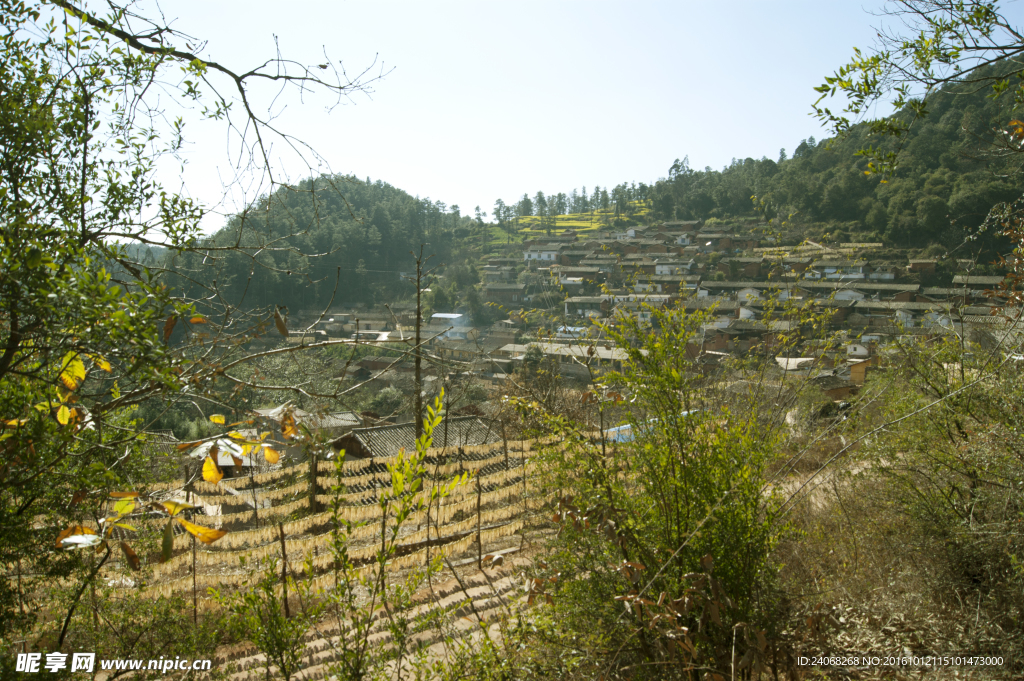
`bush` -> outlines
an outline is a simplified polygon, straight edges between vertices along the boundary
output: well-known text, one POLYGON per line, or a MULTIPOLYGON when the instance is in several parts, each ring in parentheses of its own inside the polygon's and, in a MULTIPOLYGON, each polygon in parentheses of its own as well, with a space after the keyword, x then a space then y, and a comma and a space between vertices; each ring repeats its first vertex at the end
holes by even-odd
POLYGON ((777 451, 779 429, 765 426, 773 417, 762 408, 763 394, 726 394, 694 370, 686 349, 697 340, 711 313, 688 315, 678 310, 652 310, 652 325, 626 320, 604 332, 630 355, 621 374, 611 374, 582 398, 597 410, 592 421, 603 431, 613 410, 630 403, 627 420, 635 441, 613 444, 594 434, 582 420, 549 416, 545 427, 561 436, 561 444, 543 455, 550 487, 559 500, 556 508, 561 527, 550 562, 536 574, 540 584, 554 583, 542 595, 551 597, 553 622, 582 641, 592 632, 600 632, 603 651, 618 651, 607 664, 618 668, 670 664, 676 669, 728 669, 734 634, 739 631, 738 655, 755 667, 763 662, 764 648, 759 638, 746 639, 745 623, 758 622, 769 630, 775 600, 772 552, 787 528, 776 521, 776 497, 765 491, 764 472, 777 451), (674 640, 689 640, 692 650, 674 651, 674 640))

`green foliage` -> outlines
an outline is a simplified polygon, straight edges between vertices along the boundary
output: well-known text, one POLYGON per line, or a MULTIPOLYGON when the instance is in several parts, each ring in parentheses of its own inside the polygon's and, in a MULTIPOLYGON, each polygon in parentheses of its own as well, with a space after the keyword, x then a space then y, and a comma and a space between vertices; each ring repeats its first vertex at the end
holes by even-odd
MULTIPOLYGON (((335 587, 325 598, 325 605, 336 618, 341 633, 337 643, 337 661, 329 665, 331 674, 343 679, 383 678, 392 662, 401 668, 403 664, 424 665, 423 652, 416 649, 413 636, 425 626, 443 626, 429 616, 413 616, 412 596, 432 576, 440 572, 443 558, 438 554, 425 566, 412 569, 404 576, 395 576, 388 564, 397 556, 403 528, 414 514, 431 508, 456 487, 468 481, 468 473, 446 481, 431 481, 425 462, 432 440, 432 434, 442 423, 443 391, 427 409, 422 435, 417 439, 415 452, 400 452, 396 460, 388 464, 391 481, 390 490, 380 494, 377 502, 383 519, 376 553, 367 565, 356 565, 349 553, 352 532, 361 526, 343 517, 344 488, 335 485, 332 506, 334 521, 330 548, 334 556, 335 587), (371 630, 378 618, 384 618, 391 637, 389 650, 377 650, 370 638, 371 630)), ((339 456, 336 470, 340 479, 342 460, 339 456)))
MULTIPOLYGON (((190 282, 188 274, 201 266, 205 255, 198 253, 172 256, 166 264, 176 273, 167 280, 183 296, 200 298, 205 282, 216 278, 226 299, 247 309, 267 309, 276 305, 295 310, 325 310, 330 304, 347 305, 362 303, 377 305, 415 295, 415 286, 400 273, 416 271, 411 251, 428 242, 439 263, 457 264, 456 250, 482 231, 478 223, 439 202, 416 198, 379 180, 373 183, 350 176, 321 176, 281 188, 260 200, 253 209, 234 216, 225 227, 198 246, 222 247, 237 244, 252 252, 229 252, 215 262, 202 282, 190 282), (301 253, 318 253, 321 257, 305 258, 301 253), (456 230, 462 230, 465 238, 456 238, 456 230)), ((469 266, 461 266, 452 274, 459 287, 470 284, 477 275, 469 266)), ((433 300, 434 312, 450 311, 456 301, 448 290, 433 300)))
MULTIPOLYGON (((123 583, 113 586, 101 585, 91 594, 80 615, 86 626, 79 626, 68 642, 69 650, 97 651, 97 659, 149 659, 166 658, 213 659, 217 647, 225 641, 224 619, 221 615, 204 613, 194 622, 191 603, 180 597, 152 599, 132 589, 125 589, 123 583), (98 627, 87 625, 96 622, 98 627)), ((139 679, 154 679, 165 678, 165 673, 157 671, 144 671, 137 674, 139 679)))
MULTIPOLYGON (((544 430, 558 434, 562 444, 543 453, 548 487, 560 497, 556 509, 561 528, 548 564, 536 572, 535 597, 549 598, 558 627, 570 632, 599 632, 606 638, 601 650, 618 651, 607 664, 634 668, 648 664, 674 664, 681 670, 726 668, 734 624, 756 622, 770 629, 775 596, 772 551, 787 527, 775 515, 777 499, 765 490, 765 470, 778 454, 780 431, 770 425, 778 417, 776 404, 761 392, 736 398, 696 372, 687 349, 698 341, 711 313, 688 315, 678 309, 652 309, 650 325, 629 318, 602 330, 629 354, 621 373, 607 375, 596 391, 583 394, 583 402, 594 404, 603 431, 607 413, 624 404, 633 442, 611 443, 590 431, 584 421, 548 414, 544 430), (663 612, 664 623, 675 623, 686 630, 661 630, 654 615, 668 601, 680 608, 663 612), (681 654, 668 640, 683 635, 693 646, 681 654)), ((740 638, 742 653, 752 650, 748 664, 763 652, 763 645, 740 638)), ((541 404, 520 401, 521 408, 536 413, 541 404)))
POLYGON ((1024 602, 1019 596, 1024 585, 1024 573, 1020 569, 1024 555, 1024 543, 1016 529, 1024 515, 1024 507, 1016 491, 1024 487, 1021 463, 1024 398, 1019 363, 975 344, 962 344, 956 338, 928 345, 901 344, 898 379, 905 388, 886 404, 888 420, 900 419, 900 428, 888 430, 872 444, 873 466, 889 483, 898 506, 925 536, 934 537, 946 557, 948 572, 942 577, 962 594, 982 589, 1002 613, 1019 624, 1024 602))
POLYGON ((239 592, 226 596, 215 593, 215 600, 225 607, 229 629, 238 637, 250 640, 267 658, 266 678, 271 679, 271 664, 276 667, 278 675, 288 681, 301 669, 305 650, 302 641, 307 631, 318 618, 324 607, 321 601, 312 600, 308 581, 297 581, 290 575, 284 579, 278 570, 278 560, 271 556, 267 566, 257 581, 239 592), (287 613, 285 599, 296 593, 302 606, 298 613, 287 613))
POLYGON ((382 416, 386 416, 395 413, 401 408, 405 401, 405 397, 401 391, 394 387, 386 387, 375 394, 368 405, 370 410, 382 416))

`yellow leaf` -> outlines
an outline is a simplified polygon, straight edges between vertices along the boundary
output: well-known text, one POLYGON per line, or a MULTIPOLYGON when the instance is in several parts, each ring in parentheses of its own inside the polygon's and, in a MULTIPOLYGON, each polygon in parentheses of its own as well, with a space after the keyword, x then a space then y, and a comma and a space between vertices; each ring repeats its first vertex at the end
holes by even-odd
POLYGON ((70 390, 75 390, 81 382, 85 379, 86 373, 84 364, 80 358, 74 353, 69 352, 63 357, 60 379, 63 384, 70 390))
POLYGON ((205 544, 210 544, 216 541, 226 535, 226 531, 209 528, 194 524, 181 518, 174 518, 180 524, 190 533, 205 544))
POLYGON ((169 501, 157 502, 157 504, 170 514, 169 515, 174 516, 181 511, 184 510, 197 508, 193 505, 181 502, 169 501))
POLYGON ((293 413, 290 411, 286 411, 281 418, 280 424, 282 435, 285 439, 289 440, 299 435, 293 413))
POLYGON ((96 366, 105 372, 110 373, 112 370, 111 364, 105 359, 98 355, 90 355, 90 357, 96 366))
POLYGON ((280 455, 275 449, 268 447, 264 446, 262 449, 266 460, 269 464, 275 464, 279 462, 280 455))
POLYGON ((268 432, 261 432, 259 438, 261 442, 271 435, 271 432, 267 431, 268 432))
POLYGON ((59 534, 56 541, 57 548, 64 548, 63 544, 63 540, 69 537, 75 536, 92 535, 97 535, 96 531, 91 528, 80 525, 75 525, 66 529, 59 534))
POLYGON ((209 417, 210 421, 216 424, 223 425, 225 424, 225 416, 218 414, 214 414, 209 417))
POLYGON ((206 324, 207 320, 201 316, 195 316, 190 319, 190 323, 195 324, 206 324))
POLYGON ((223 478, 223 474, 213 457, 208 456, 204 462, 202 472, 204 480, 212 484, 217 484, 223 478))
POLYGON ((61 405, 57 411, 56 417, 58 421, 61 425, 67 425, 70 419, 70 411, 67 406, 61 405))
POLYGON ((125 515, 131 513, 136 508, 136 502, 132 499, 123 499, 114 504, 114 512, 120 515, 125 515))
POLYGON ((112 492, 108 495, 112 498, 137 498, 141 495, 137 492, 112 492))

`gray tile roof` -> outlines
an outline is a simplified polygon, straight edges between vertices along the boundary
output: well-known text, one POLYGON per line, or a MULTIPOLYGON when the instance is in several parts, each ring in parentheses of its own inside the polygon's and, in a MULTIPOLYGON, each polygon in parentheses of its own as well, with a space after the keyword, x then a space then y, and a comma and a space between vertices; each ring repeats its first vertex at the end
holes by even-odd
MULTIPOLYGON (((332 444, 343 447, 350 446, 352 438, 357 441, 361 452, 348 452, 357 456, 386 457, 394 456, 403 449, 411 453, 415 448, 415 425, 413 422, 388 426, 355 429, 345 436, 337 440, 332 444)), ((490 444, 501 440, 500 432, 491 424, 475 416, 446 418, 433 434, 433 447, 451 447, 490 444)))

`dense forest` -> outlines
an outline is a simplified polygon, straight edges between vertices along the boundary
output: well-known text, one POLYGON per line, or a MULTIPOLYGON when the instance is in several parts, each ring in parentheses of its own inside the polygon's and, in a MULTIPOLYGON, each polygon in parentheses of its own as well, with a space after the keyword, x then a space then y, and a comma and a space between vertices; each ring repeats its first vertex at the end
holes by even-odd
POLYGON ((294 310, 322 308, 332 303, 382 303, 413 295, 416 287, 409 276, 415 272, 415 253, 423 243, 428 245, 424 255, 434 255, 430 265, 450 263, 458 247, 485 233, 483 220, 462 215, 459 207, 414 197, 384 182, 345 176, 326 176, 281 189, 261 199, 250 211, 233 217, 226 226, 208 240, 209 252, 188 253, 170 260, 170 267, 181 275, 176 281, 189 295, 203 286, 189 284, 187 273, 216 260, 214 272, 220 294, 232 304, 246 309, 276 304, 294 310))

